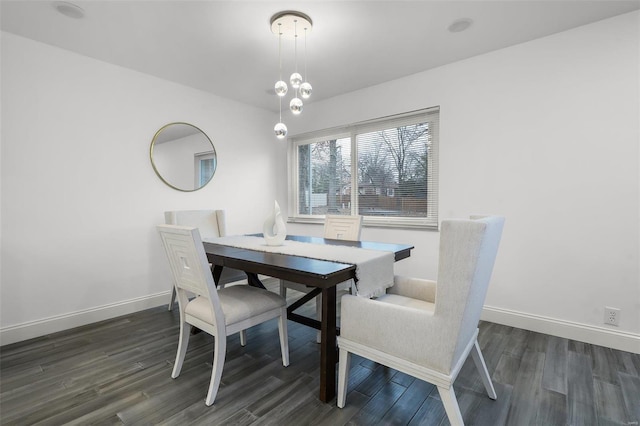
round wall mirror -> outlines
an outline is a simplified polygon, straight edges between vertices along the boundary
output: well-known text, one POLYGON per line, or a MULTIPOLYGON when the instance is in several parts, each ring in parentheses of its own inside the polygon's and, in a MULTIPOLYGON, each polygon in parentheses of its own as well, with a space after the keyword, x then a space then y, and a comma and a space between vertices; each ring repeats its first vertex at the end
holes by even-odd
POLYGON ((213 178, 217 165, 217 158, 213 144, 207 135, 197 127, 187 123, 176 122, 165 125, 156 132, 151 143, 150 152, 151 163, 155 172, 164 183, 177 190, 188 192, 197 190, 203 187, 213 178))

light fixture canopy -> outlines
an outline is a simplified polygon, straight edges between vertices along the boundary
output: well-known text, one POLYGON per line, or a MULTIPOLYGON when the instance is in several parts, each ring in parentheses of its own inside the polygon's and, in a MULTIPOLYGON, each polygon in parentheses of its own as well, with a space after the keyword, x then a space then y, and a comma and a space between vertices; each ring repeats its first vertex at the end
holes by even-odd
POLYGON ((309 16, 301 12, 288 10, 276 13, 270 18, 271 32, 277 35, 281 33, 284 38, 290 39, 294 39, 296 35, 296 31, 300 31, 300 33, 304 33, 305 29, 308 34, 311 31, 313 23, 309 16))

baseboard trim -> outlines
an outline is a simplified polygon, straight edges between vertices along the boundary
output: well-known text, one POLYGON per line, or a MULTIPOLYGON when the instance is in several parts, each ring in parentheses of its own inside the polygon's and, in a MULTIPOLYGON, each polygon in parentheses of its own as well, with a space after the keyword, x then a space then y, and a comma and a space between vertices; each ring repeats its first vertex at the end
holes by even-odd
POLYGON ((614 330, 608 328, 589 325, 505 309, 485 305, 481 316, 482 320, 556 336, 606 347, 629 352, 640 354, 640 334, 614 330))
POLYGON ((170 295, 169 291, 163 292, 119 302, 51 317, 0 328, 0 345, 5 345, 65 330, 116 317, 159 306, 168 303, 170 295))
MULTIPOLYGON (((640 354, 640 334, 638 334, 589 325, 506 309, 489 306, 485 306, 481 316, 482 320, 579 341, 634 353, 640 354)), ((150 295, 88 309, 0 328, 0 345, 5 345, 65 330, 159 306, 167 303, 170 295, 170 291, 166 291, 150 295)))

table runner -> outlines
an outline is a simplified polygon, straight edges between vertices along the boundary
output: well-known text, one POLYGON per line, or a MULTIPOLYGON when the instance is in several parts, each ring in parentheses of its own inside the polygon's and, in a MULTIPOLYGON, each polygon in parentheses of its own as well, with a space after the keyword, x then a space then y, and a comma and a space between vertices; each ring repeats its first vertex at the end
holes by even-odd
POLYGON ((393 252, 366 249, 355 247, 325 244, 318 244, 287 240, 280 246, 267 246, 263 237, 243 236, 230 236, 215 238, 206 238, 202 241, 216 244, 252 250, 298 256, 355 265, 356 269, 356 276, 358 280, 356 285, 358 295, 367 298, 383 295, 386 289, 393 285, 394 275, 393 266, 395 259, 393 252))

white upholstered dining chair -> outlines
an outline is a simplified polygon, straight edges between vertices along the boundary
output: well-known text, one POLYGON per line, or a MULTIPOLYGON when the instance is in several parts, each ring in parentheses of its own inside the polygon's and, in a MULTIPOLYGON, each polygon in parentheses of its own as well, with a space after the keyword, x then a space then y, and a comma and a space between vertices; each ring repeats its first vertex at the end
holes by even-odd
POLYGON ((326 239, 331 239, 355 241, 359 241, 360 239, 362 224, 362 216, 358 215, 325 215, 324 229, 323 236, 326 239))
POLYGON ((282 362, 285 367, 289 365, 287 326, 286 301, 275 293, 247 285, 231 286, 218 290, 213 279, 199 232, 197 228, 168 225, 157 225, 163 243, 175 284, 180 313, 180 334, 177 353, 172 374, 174 379, 179 376, 186 353, 192 325, 214 336, 214 350, 212 374, 205 403, 208 407, 214 403, 220 384, 226 353, 226 337, 271 319, 278 318, 282 362), (189 300, 187 292, 195 294, 195 298, 189 300))
MULTIPOLYGON (((188 210, 168 211, 164 212, 166 224, 184 226, 189 226, 198 228, 202 238, 213 238, 226 236, 226 219, 225 210, 188 210)), ((224 267, 218 284, 221 288, 230 283, 240 281, 247 278, 245 273, 241 271, 224 267)), ((171 311, 174 305, 176 294, 175 288, 173 288, 168 308, 171 311)))
POLYGON ((345 407, 350 358, 351 352, 436 385, 451 425, 463 425, 463 420, 452 385, 470 352, 490 399, 496 399, 496 394, 477 340, 479 320, 493 268, 503 228, 504 218, 493 216, 467 220, 445 220, 441 223, 438 275, 437 281, 396 276, 392 287, 379 299, 368 299, 347 295, 342 298, 341 315, 341 334, 338 338, 339 354, 338 407, 345 407))
MULTIPOLYGON (((324 225, 323 238, 328 239, 332 239, 354 241, 359 241, 360 239, 362 224, 362 216, 358 215, 326 215, 324 225)), ((315 287, 309 287, 303 284, 293 282, 284 280, 280 280, 280 295, 286 299, 287 291, 287 287, 304 293, 311 291, 315 287)), ((348 292, 353 284, 353 280, 338 284, 336 292, 348 292)), ((316 303, 316 318, 321 321, 321 314, 322 310, 321 303, 321 294, 315 297, 316 303)), ((316 340, 320 344, 320 333, 318 331, 316 340)))

